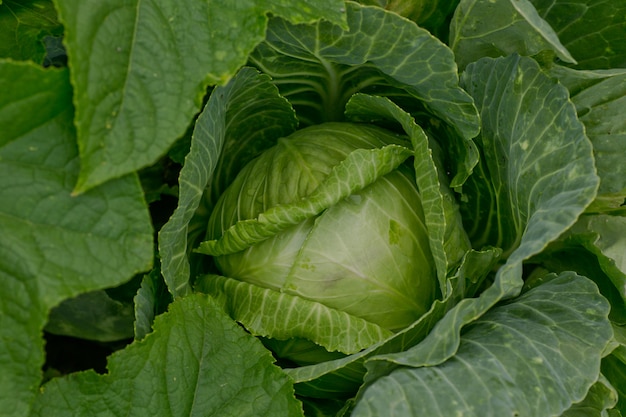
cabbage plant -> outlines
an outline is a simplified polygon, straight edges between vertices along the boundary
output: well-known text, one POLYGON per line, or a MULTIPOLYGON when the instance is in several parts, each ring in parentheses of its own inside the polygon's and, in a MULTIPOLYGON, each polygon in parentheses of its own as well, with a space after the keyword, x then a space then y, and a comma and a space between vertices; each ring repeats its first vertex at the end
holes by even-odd
MULTIPOLYGON (((250 284, 317 303, 346 314, 347 320, 355 318, 380 327, 380 334, 405 328, 428 310, 435 297, 437 282, 420 196, 412 167, 403 162, 412 154, 405 146, 411 143, 400 136, 374 126, 344 123, 325 123, 306 128, 278 140, 277 144, 244 167, 218 200, 209 219, 206 243, 202 247, 203 252, 213 256, 220 273, 250 284), (274 235, 251 236, 236 232, 255 219, 274 235)), ((318 326, 328 326, 320 319, 318 326)), ((293 337, 304 336, 295 332, 293 337)))
POLYGON ((623 109, 626 95, 625 2, 515 0, 406 1, 362 0, 227 1, 3 0, 0 4, 0 344, 0 415, 21 416, 460 416, 617 416, 626 414, 626 243, 623 109))

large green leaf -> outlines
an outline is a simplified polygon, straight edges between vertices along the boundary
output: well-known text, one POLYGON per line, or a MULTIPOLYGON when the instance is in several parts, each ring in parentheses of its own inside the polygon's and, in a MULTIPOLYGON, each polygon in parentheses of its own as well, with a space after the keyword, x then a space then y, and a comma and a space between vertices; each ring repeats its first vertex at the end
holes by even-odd
POLYGON ((347 357, 314 365, 295 368, 285 370, 296 383, 296 390, 300 395, 315 397, 345 397, 347 393, 354 393, 363 382, 365 370, 364 361, 372 356, 404 351, 420 343, 433 328, 438 321, 464 297, 470 297, 474 295, 496 263, 500 254, 499 250, 490 249, 479 252, 475 251, 467 252, 458 269, 447 281, 451 289, 448 293, 448 297, 434 302, 430 310, 414 323, 386 340, 360 352, 347 357))
POLYGON ((49 310, 64 299, 88 291, 119 285, 137 273, 150 268, 153 255, 153 234, 148 213, 137 177, 133 175, 111 182, 78 196, 73 196, 72 191, 79 169, 72 117, 71 90, 66 70, 45 70, 32 64, 22 64, 0 60, 0 133, 0 231, 0 278, 3 287, 0 304, 0 410, 12 416, 26 416, 41 379, 41 368, 44 359, 41 335, 49 310))
POLYGON ((576 69, 597 69, 620 68, 626 67, 626 44, 623 39, 626 31, 626 0, 531 0, 538 12, 552 27, 562 43, 577 61, 576 69))
POLYGON ((57 15, 51 0, 5 0, 0 6, 0 57, 18 60, 31 60, 37 63, 42 63, 46 53, 45 36, 61 36, 63 29, 57 18, 57 15))
POLYGON ((151 164, 167 150, 174 141, 184 133, 193 115, 199 111, 207 84, 225 83, 245 62, 252 49, 263 40, 269 12, 296 22, 310 22, 323 17, 337 24, 343 24, 343 0, 279 1, 248 0, 233 3, 228 1, 114 0, 104 2, 97 0, 55 0, 61 20, 65 27, 65 42, 68 50, 76 111, 76 122, 82 168, 75 190, 82 192, 96 185, 151 164))
POLYGON ((379 379, 367 388, 357 403, 353 416, 408 416, 412 415, 445 416, 461 415, 487 417, 494 416, 550 416, 559 415, 573 404, 584 399, 589 389, 599 377, 601 356, 612 336, 612 330, 607 317, 609 310, 608 304, 590 280, 571 272, 562 274, 509 302, 495 307, 465 329, 459 348, 454 356, 437 366, 414 368, 400 368, 379 379))
POLYGON ((327 121, 343 120, 345 104, 355 92, 361 92, 403 97, 416 106, 448 124, 456 131, 455 139, 447 145, 457 157, 453 169, 453 186, 460 185, 469 174, 478 159, 470 139, 478 133, 479 123, 475 108, 470 97, 458 85, 457 67, 451 50, 428 32, 406 19, 377 7, 366 7, 346 2, 348 30, 327 22, 320 22, 314 25, 292 25, 282 19, 271 19, 266 41, 260 44, 251 56, 252 62, 273 77, 282 94, 292 102, 303 124, 316 124, 327 121))
POLYGON ((537 253, 575 222, 581 212, 595 197, 599 180, 596 174, 591 144, 571 102, 567 90, 543 73, 533 60, 516 56, 498 59, 482 59, 468 68, 461 79, 481 110, 483 128, 478 144, 483 155, 479 172, 471 178, 464 191, 467 198, 464 218, 472 220, 468 232, 477 246, 488 244, 500 247, 509 253, 520 245, 526 243, 533 246, 532 252, 537 253))
POLYGON ((497 57, 515 53, 522 55, 534 55, 546 50, 550 51, 565 62, 572 63, 576 62, 570 53, 560 41, 552 27, 542 18, 529 0, 503 0, 499 1, 485 0, 461 0, 452 20, 450 34, 450 45, 454 52, 458 64, 462 68, 482 57, 497 57))
POLYGON ((173 302, 168 313, 157 317, 152 334, 109 357, 108 374, 98 375, 92 370, 53 380, 43 386, 34 408, 34 416, 169 416, 295 416, 302 415, 302 405, 294 398, 292 382, 273 363, 274 359, 262 345, 225 315, 212 299, 204 295, 191 295, 173 302))
POLYGON ((215 275, 198 277, 197 288, 219 299, 230 316, 235 320, 241 323, 253 334, 283 340, 296 337, 311 340, 330 351, 339 351, 345 353, 355 353, 390 336, 391 332, 373 323, 339 310, 328 307, 321 303, 283 292, 276 291, 233 279, 215 275))
POLYGON ((550 74, 556 76, 568 89, 580 119, 585 126, 586 133, 592 142, 597 170, 601 181, 597 199, 589 209, 595 211, 601 211, 617 209, 623 204, 626 197, 626 175, 622 167, 623 157, 626 153, 626 121, 623 114, 623 110, 626 105, 626 69, 586 71, 569 69, 561 66, 555 66, 550 70, 550 74))
POLYGON ((439 364, 454 354, 458 346, 460 330, 465 325, 477 319, 501 300, 517 296, 522 288, 522 262, 541 251, 570 227, 593 199, 598 185, 590 144, 568 98, 567 90, 543 74, 533 59, 512 56, 498 59, 485 58, 468 67, 461 81, 475 99, 482 116, 483 130, 477 141, 485 158, 480 165, 481 171, 471 177, 463 188, 467 205, 465 218, 477 223, 477 229, 488 237, 477 241, 476 246, 487 245, 503 247, 506 263, 499 268, 493 284, 477 297, 463 299, 439 321, 423 342, 402 353, 381 355, 370 366, 372 375, 381 375, 397 365, 426 366, 439 364))
MULTIPOLYGON (((168 222, 159 232, 159 249, 162 261, 162 271, 171 293, 176 296, 189 292, 190 267, 188 256, 188 235, 192 218, 201 203, 204 190, 207 186, 211 186, 210 192, 216 189, 222 190, 235 175, 238 168, 256 154, 250 150, 259 151, 272 145, 278 137, 287 135, 295 129, 296 122, 292 108, 280 95, 267 76, 258 74, 256 70, 244 67, 226 86, 216 88, 196 123, 192 139, 191 149, 187 157, 179 178, 180 189, 178 207, 168 222), (223 147, 227 150, 227 156, 220 159, 223 147), (214 175, 216 167, 221 168, 220 172, 214 175), (237 150, 249 148, 246 152, 237 150)), ((199 223, 201 229, 196 232, 203 238, 208 218, 201 216, 199 223)))

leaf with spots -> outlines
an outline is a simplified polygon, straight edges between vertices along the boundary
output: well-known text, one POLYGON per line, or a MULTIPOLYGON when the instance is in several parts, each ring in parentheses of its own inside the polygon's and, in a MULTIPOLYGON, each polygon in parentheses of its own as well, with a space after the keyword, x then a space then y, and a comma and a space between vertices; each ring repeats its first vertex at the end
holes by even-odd
POLYGON ((356 417, 413 415, 497 417, 502 416, 557 416, 585 398, 589 389, 598 380, 603 352, 612 337, 612 329, 608 318, 609 306, 593 282, 572 272, 565 272, 530 290, 518 298, 495 307, 465 329, 456 355, 439 365, 414 368, 401 367, 382 377, 365 389, 352 415, 356 417))

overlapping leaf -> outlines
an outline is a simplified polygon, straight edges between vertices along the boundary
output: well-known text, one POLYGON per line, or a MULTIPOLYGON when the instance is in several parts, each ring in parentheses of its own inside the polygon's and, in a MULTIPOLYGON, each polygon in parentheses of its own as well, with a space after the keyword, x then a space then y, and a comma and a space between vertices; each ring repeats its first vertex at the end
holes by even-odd
POLYGON ((63 29, 57 18, 54 6, 51 0, 25 0, 21 1, 5 0, 4 3, 0 2, 0 51, 0 57, 18 60, 31 60, 37 63, 43 63, 46 52, 45 38, 51 36, 60 37, 63 29))
POLYGON ((475 320, 501 300, 517 296, 522 288, 522 262, 541 251, 573 224, 595 196, 598 180, 595 171, 590 143, 570 101, 566 90, 541 72, 537 64, 529 58, 511 56, 506 58, 494 59, 485 58, 467 68, 462 81, 476 101, 483 120, 483 129, 478 141, 485 159, 482 168, 489 172, 486 177, 473 175, 464 187, 469 207, 465 218, 484 221, 476 227, 488 237, 474 244, 502 247, 508 260, 498 270, 494 283, 477 297, 464 299, 439 322, 423 342, 405 352, 377 357, 372 367, 379 376, 398 364, 410 366, 428 366, 440 363, 453 355, 459 342, 459 333, 462 326, 475 320))
POLYGON ((41 378, 41 368, 44 359, 41 335, 49 310, 64 299, 84 292, 118 285, 130 279, 132 275, 150 268, 153 255, 153 239, 149 216, 137 177, 131 175, 96 188, 80 196, 71 196, 78 172, 78 161, 72 117, 71 91, 66 70, 44 70, 34 65, 0 60, 0 133, 0 231, 0 278, 3 288, 0 300, 0 411, 15 416, 27 415, 41 378))
POLYGON ((281 19, 271 19, 266 41, 259 45, 251 57, 253 62, 276 80, 282 94, 291 101, 305 124, 342 120, 345 104, 354 93, 375 91, 379 95, 409 95, 413 103, 421 103, 431 114, 449 124, 457 133, 447 147, 456 155, 452 185, 460 185, 471 171, 478 158, 470 140, 478 133, 479 125, 475 107, 465 91, 459 88, 457 69, 452 51, 428 32, 409 21, 377 7, 365 7, 347 2, 347 30, 327 22, 320 22, 315 25, 292 25, 281 19))
POLYGON ((76 109, 76 122, 82 169, 75 190, 82 192, 96 185, 151 164, 166 151, 175 140, 184 133, 194 114, 198 112, 207 84, 225 83, 245 62, 250 51, 263 40, 269 12, 296 22, 310 22, 323 17, 337 24, 343 24, 343 1, 334 0, 300 1, 296 2, 249 0, 234 3, 226 1, 212 2, 188 0, 183 1, 159 0, 139 1, 55 0, 60 17, 65 27, 65 42, 68 50, 76 109))
POLYGON ((534 55, 546 50, 551 51, 563 61, 571 63, 576 62, 567 49, 563 46, 553 28, 542 18, 529 0, 507 0, 501 1, 479 0, 462 0, 455 11, 451 24, 450 45, 454 52, 457 63, 462 68, 482 57, 495 57, 504 56, 514 53, 522 55, 534 55))
POLYGON ((615 209, 622 205, 626 196, 626 176, 622 167, 623 156, 626 152, 626 124, 623 113, 623 109, 626 104, 626 69, 586 71, 570 69, 555 65, 549 72, 560 80, 570 91, 571 99, 576 107, 579 119, 585 124, 586 133, 592 142, 598 174, 601 180, 598 195, 590 210, 598 212, 615 209))
POLYGON ((562 43, 577 61, 576 69, 597 69, 626 68, 626 45, 624 41, 624 34, 626 30, 626 1, 622 0, 609 1, 603 0, 558 0, 554 1, 538 0, 531 0, 538 12, 551 26, 562 43))
POLYGON ((547 416, 560 414, 585 398, 589 389, 598 378, 603 351, 611 339, 612 331, 607 316, 610 307, 592 282, 569 271, 533 289, 511 302, 495 307, 467 328, 455 355, 438 366, 415 368, 400 368, 379 379, 366 389, 355 408, 353 416, 394 416, 419 415, 444 416, 463 415, 484 417, 510 415, 547 416))
MULTIPOLYGON (((269 146, 279 137, 289 134, 295 127, 295 118, 290 105, 278 93, 267 77, 250 68, 243 68, 229 84, 215 89, 197 122, 192 139, 191 150, 187 157, 179 179, 180 186, 178 207, 168 222, 159 232, 159 249, 162 260, 162 271, 171 293, 176 296, 185 294, 189 292, 190 267, 188 257, 188 237, 190 221, 200 204, 204 190, 210 184, 217 184, 216 187, 225 186, 224 181, 213 182, 213 174, 224 146, 232 154, 232 149, 250 147, 259 150, 264 146, 269 146)), ((249 152, 244 154, 236 163, 236 167, 255 155, 249 152)), ((230 169, 228 173, 223 175, 230 179, 237 171, 230 169)), ((200 227, 205 227, 208 219, 204 219, 200 227)), ((222 163, 222 167, 228 168, 230 163, 222 163)), ((231 156, 227 156, 226 161, 230 161, 231 156)), ((204 236, 204 229, 199 232, 204 236)))
POLYGON ((202 295, 191 295, 173 302, 168 313, 157 317, 153 333, 111 356, 108 363, 108 374, 100 375, 90 371, 52 380, 44 386, 34 408, 33 416, 165 416, 253 416, 302 415, 302 405, 294 398, 292 382, 273 364, 274 358, 260 343, 233 322, 209 297, 202 295))
POLYGON ((331 351, 338 351, 346 353, 354 353, 381 341, 390 336, 391 332, 375 324, 342 311, 327 307, 323 304, 286 293, 279 292, 221 276, 210 275, 201 277, 198 283, 198 289, 219 299, 233 319, 241 323, 253 334, 283 340, 295 337, 311 340, 331 351))

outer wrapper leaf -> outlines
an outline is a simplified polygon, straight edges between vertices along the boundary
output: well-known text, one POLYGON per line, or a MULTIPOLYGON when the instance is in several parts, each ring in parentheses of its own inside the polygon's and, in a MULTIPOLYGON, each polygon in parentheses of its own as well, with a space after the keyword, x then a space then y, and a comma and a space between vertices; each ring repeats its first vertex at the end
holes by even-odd
POLYGON ((543 19, 529 0, 505 0, 501 1, 479 0, 462 0, 456 10, 451 23, 450 45, 455 53, 456 60, 460 67, 464 68, 469 64, 483 57, 494 57, 503 56, 515 53, 526 56, 534 55, 546 50, 551 51, 562 60, 569 63, 577 63, 568 50, 563 46, 553 28, 543 19))
POLYGON ((377 7, 366 7, 350 2, 346 2, 348 30, 323 21, 315 25, 292 25, 281 19, 272 19, 269 24, 266 41, 260 44, 251 56, 252 62, 274 78, 282 92, 294 105, 303 124, 311 124, 342 120, 345 104, 355 92, 372 92, 378 95, 409 97, 413 104, 418 103, 430 113, 451 126, 457 133, 447 147, 457 156, 453 170, 453 186, 461 185, 476 163, 477 156, 471 140, 479 131, 479 121, 472 101, 458 85, 458 74, 452 51, 428 32, 406 19, 377 7))
POLYGON ((65 41, 68 50, 76 109, 76 121, 81 159, 81 173, 75 190, 82 192, 94 186, 151 164, 167 150, 174 141, 184 133, 193 115, 198 112, 207 85, 226 82, 245 62, 249 53, 264 37, 268 11, 296 22, 309 22, 324 17, 338 24, 343 24, 343 2, 336 0, 318 0, 314 2, 270 2, 259 0, 206 2, 191 0, 180 1, 164 0, 134 1, 116 0, 104 2, 96 0, 56 0, 56 4, 66 31, 65 41))
POLYGON ((168 313, 156 318, 154 332, 140 342, 136 342, 109 357, 108 374, 101 375, 88 371, 53 380, 45 385, 35 405, 34 416, 176 416, 251 416, 302 415, 302 405, 294 398, 292 383, 273 363, 272 355, 256 340, 241 329, 208 297, 203 295, 192 295, 178 300, 172 304, 168 313))
POLYGON ((589 389, 598 378, 603 351, 611 339, 612 330, 608 320, 609 305, 591 281, 571 272, 565 273, 509 302, 494 308, 466 328, 455 356, 437 366, 416 368, 400 368, 374 382, 356 403, 353 416, 403 416, 410 415, 451 416, 458 415, 483 417, 511 415, 528 416, 558 416, 573 404, 584 399, 589 389))
MULTIPOLYGON (((214 180, 213 175, 223 148, 229 149, 251 144, 260 151, 259 143, 269 147, 278 137, 291 133, 296 125, 292 108, 278 93, 267 77, 250 68, 243 68, 227 86, 216 88, 198 119, 193 133, 191 148, 179 177, 180 190, 178 207, 168 222, 159 232, 159 249, 162 260, 162 272, 171 293, 176 296, 189 293, 190 266, 188 256, 188 235, 192 218, 201 203, 204 190, 210 184, 219 189, 227 184, 227 180, 214 180), (264 126, 264 130, 257 127, 264 126)), ((208 218, 200 218, 200 232, 203 238, 208 218)), ((230 168, 226 174, 220 174, 232 178, 237 170, 230 168)), ((254 155, 246 155, 239 164, 254 155)), ((227 168, 231 165, 227 163, 220 166, 227 168)))
POLYGON ((0 409, 13 417, 27 415, 41 378, 41 367, 44 361, 41 334, 49 310, 64 299, 85 292, 119 285, 137 273, 150 268, 153 255, 153 234, 147 209, 137 177, 132 175, 96 188, 80 196, 72 196, 71 192, 78 173, 78 161, 72 117, 71 92, 67 71, 45 70, 33 65, 0 60, 0 133, 0 231, 0 279, 3 288, 0 303, 0 409))
POLYGON ((488 231, 496 223, 483 214, 492 211, 492 217, 500 222, 491 237, 474 244, 486 244, 505 248, 506 263, 499 268, 493 284, 476 298, 465 298, 440 321, 423 342, 405 352, 381 356, 370 366, 372 378, 384 374, 396 365, 425 366, 440 364, 455 353, 461 328, 481 316, 499 301, 517 296, 522 288, 522 262, 541 251, 572 225, 595 196, 598 182, 594 167, 590 144, 563 87, 556 84, 540 71, 538 65, 530 59, 512 56, 507 58, 481 60, 469 67, 464 74, 463 83, 476 100, 483 119, 483 130, 478 140, 490 173, 471 176, 464 188, 471 210, 466 213, 465 219, 485 219, 478 227, 488 231), (564 162, 555 166, 556 159, 564 162))

